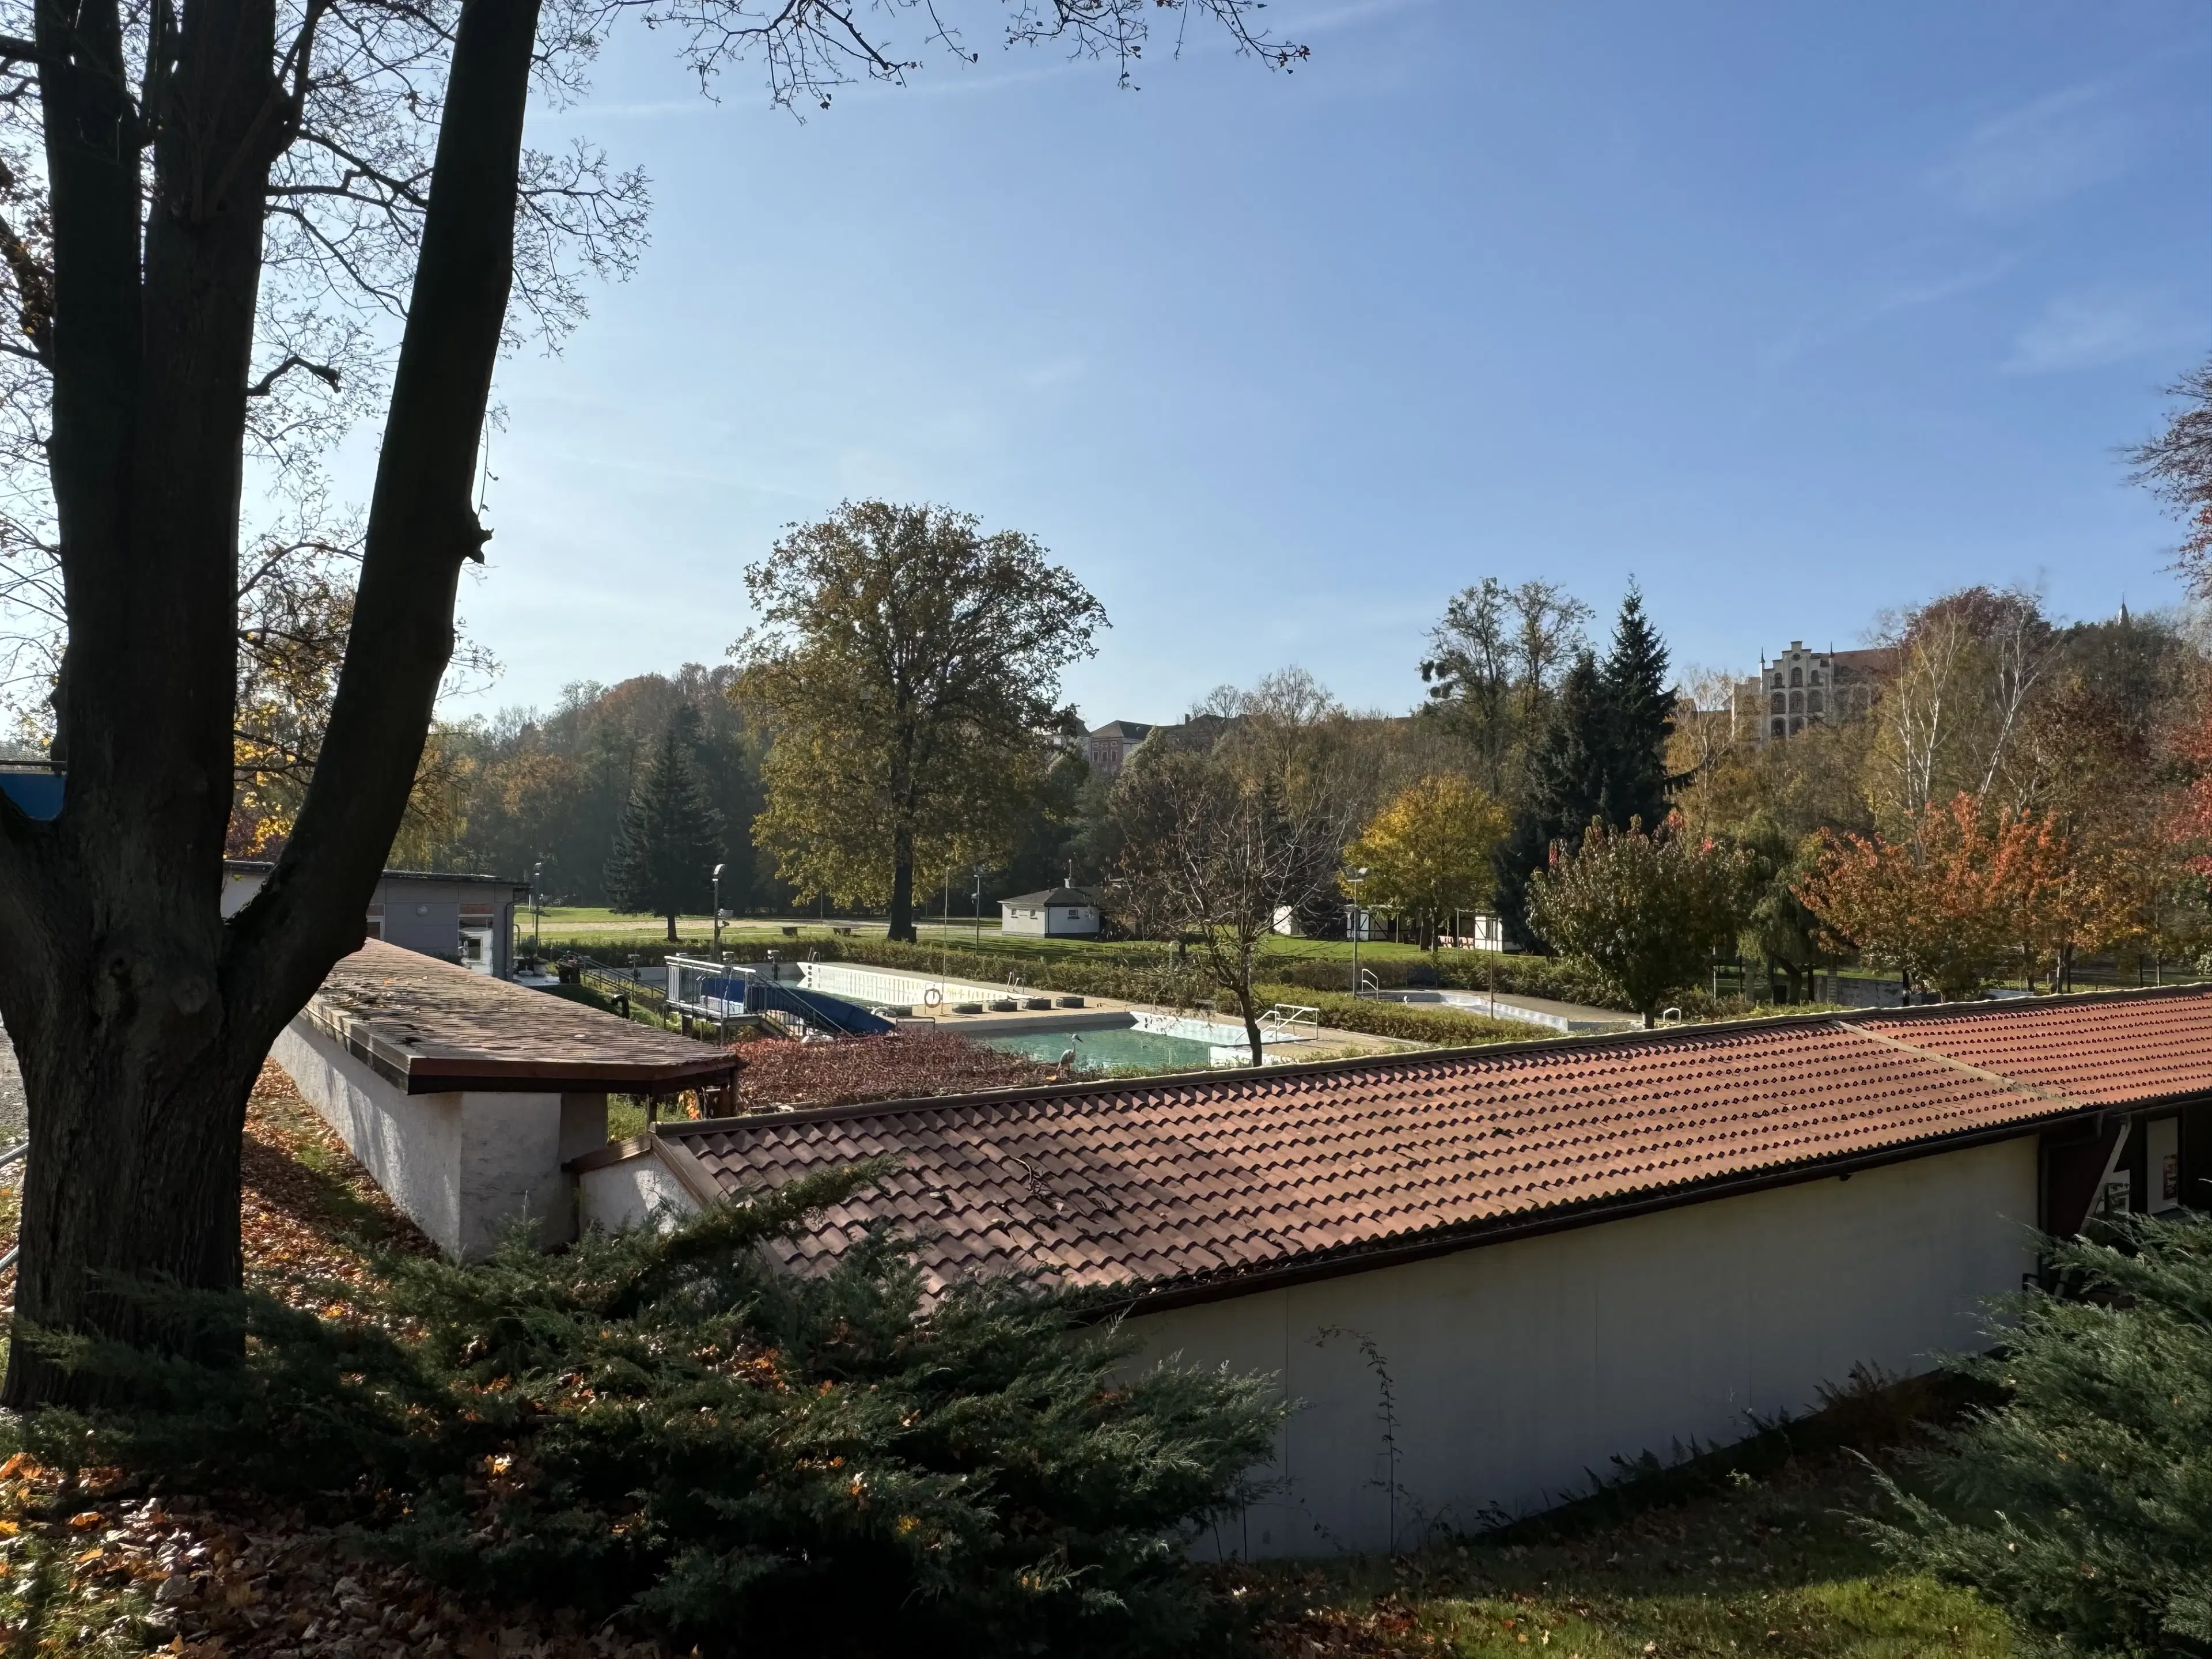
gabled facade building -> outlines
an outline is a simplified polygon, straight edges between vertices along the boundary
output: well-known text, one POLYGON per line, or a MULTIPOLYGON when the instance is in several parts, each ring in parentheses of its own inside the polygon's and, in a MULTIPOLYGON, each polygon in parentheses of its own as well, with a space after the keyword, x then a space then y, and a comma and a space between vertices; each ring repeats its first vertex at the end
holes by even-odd
POLYGON ((1892 667, 1894 653, 1886 647, 1844 651, 1808 649, 1802 641, 1791 641, 1787 650, 1762 663, 1759 675, 1738 683, 1732 711, 1732 735, 1738 740, 1763 744, 1799 735, 1809 726, 1829 725, 1869 714, 1892 667))
POLYGON ((1137 721, 1115 720, 1086 733, 1085 743, 1085 755, 1094 775, 1109 781, 1116 775, 1158 728, 1155 725, 1137 721))

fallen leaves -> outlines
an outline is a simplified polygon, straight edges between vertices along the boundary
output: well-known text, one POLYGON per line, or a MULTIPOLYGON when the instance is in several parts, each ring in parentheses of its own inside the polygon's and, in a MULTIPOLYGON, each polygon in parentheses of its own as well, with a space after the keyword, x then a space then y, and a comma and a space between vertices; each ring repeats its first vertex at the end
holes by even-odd
MULTIPOLYGON (((404 1565, 359 1556, 343 1529, 296 1509, 249 1497, 136 1493, 115 1469, 66 1473, 20 1452, 0 1464, 0 1644, 9 1655, 52 1659, 118 1659, 154 1653, 192 1659, 662 1659, 663 1648, 622 1632, 586 1628, 562 1610, 495 1607, 437 1586, 404 1565)), ((330 1318, 356 1316, 331 1285, 363 1285, 374 1272, 365 1243, 414 1253, 432 1248, 383 1195, 279 1071, 267 1067, 251 1097, 242 1168, 245 1270, 249 1285, 330 1318)))

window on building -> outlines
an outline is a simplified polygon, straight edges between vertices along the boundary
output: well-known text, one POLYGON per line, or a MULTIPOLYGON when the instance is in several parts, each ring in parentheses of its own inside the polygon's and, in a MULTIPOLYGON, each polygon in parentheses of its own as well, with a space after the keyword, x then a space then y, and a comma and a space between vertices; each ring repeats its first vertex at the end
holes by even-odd
POLYGON ((1808 694, 1807 708, 1808 713, 1816 715, 1823 713, 1823 693, 1815 689, 1808 694))
POLYGON ((1794 687, 1802 687, 1803 684, 1803 670, 1800 667, 1793 667, 1790 671, 1790 684, 1794 687))
POLYGON ((1789 696, 1790 711, 1793 714, 1802 713, 1803 707, 1803 695, 1802 691, 1792 691, 1789 696))
POLYGON ((1802 717, 1793 717, 1790 722, 1790 729, 1792 735, 1801 732, 1803 726, 1803 720, 1802 717))
POLYGON ((1785 735, 1785 724, 1783 719, 1773 719, 1771 726, 1771 735, 1778 738, 1785 735))
POLYGON ((1778 690, 1771 696, 1771 712, 1775 714, 1785 713, 1786 701, 1785 694, 1778 690))
POLYGON ((1820 686, 1823 683, 1823 676, 1821 671, 1817 667, 1812 671, 1809 684, 1814 686, 1820 686))

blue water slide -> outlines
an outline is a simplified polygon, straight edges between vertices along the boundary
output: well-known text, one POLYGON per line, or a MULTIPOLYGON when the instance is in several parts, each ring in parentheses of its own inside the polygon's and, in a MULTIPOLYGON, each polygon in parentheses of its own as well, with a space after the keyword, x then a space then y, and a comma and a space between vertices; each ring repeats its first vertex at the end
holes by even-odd
MULTIPOLYGON (((793 1015, 815 1025, 850 1036, 871 1036, 889 1033, 896 1029, 890 1022, 851 1002, 748 975, 744 980, 744 1006, 749 1014, 772 1009, 793 1015)), ((716 987, 730 981, 708 981, 702 989, 702 995, 719 995, 716 987)))
POLYGON ((0 792, 33 820, 50 820, 58 816, 63 803, 64 780, 63 773, 49 769, 16 769, 0 772, 0 792))

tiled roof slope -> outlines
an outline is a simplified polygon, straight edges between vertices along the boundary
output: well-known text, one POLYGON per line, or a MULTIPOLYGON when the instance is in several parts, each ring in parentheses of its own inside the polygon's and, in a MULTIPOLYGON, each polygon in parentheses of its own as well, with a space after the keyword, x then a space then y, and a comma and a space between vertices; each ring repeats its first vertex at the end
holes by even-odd
POLYGON ((664 1128, 730 1194, 877 1153, 901 1162, 880 1189, 827 1214, 791 1253, 795 1266, 821 1265, 874 1220, 889 1218, 915 1236, 932 1287, 970 1276, 1030 1272, 1063 1285, 1128 1288, 1148 1296, 1223 1293, 1234 1281, 1316 1271, 1376 1254, 1449 1248, 1493 1233, 1697 1196, 1832 1166, 2024 1131, 2067 1115, 2212 1090, 2212 993, 2190 992, 2047 1001, 1980 1012, 1791 1020, 1244 1072, 1068 1085, 948 1099, 785 1113, 664 1128))
POLYGON ((387 1080, 413 1094, 475 1091, 670 1092, 732 1083, 737 1065, 726 1051, 372 939, 335 964, 302 1013, 307 1021, 341 1043, 387 1080))

